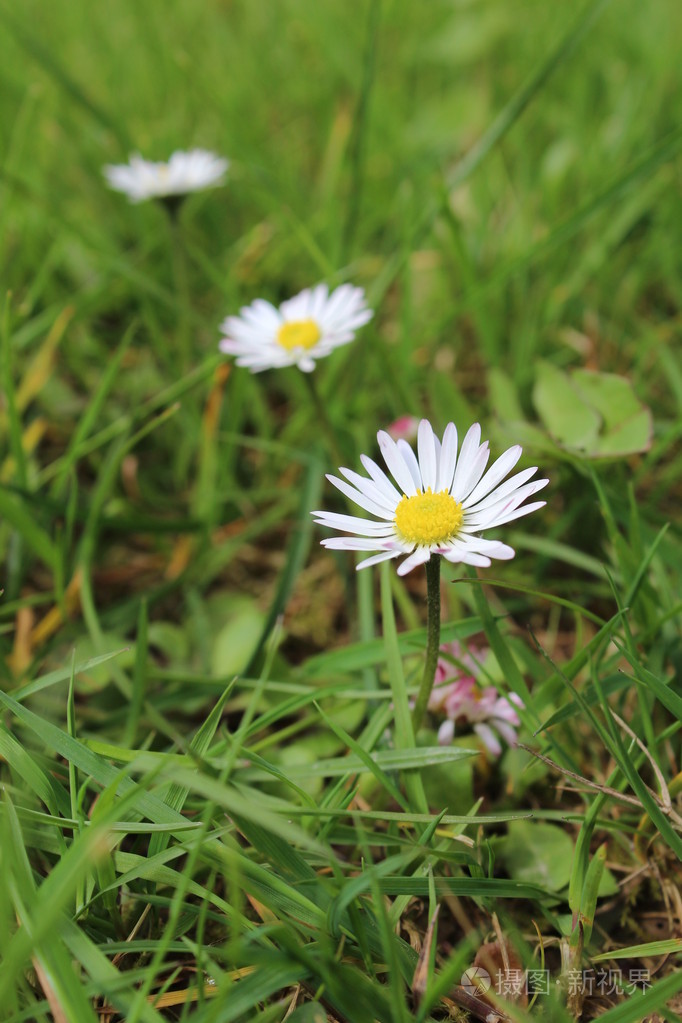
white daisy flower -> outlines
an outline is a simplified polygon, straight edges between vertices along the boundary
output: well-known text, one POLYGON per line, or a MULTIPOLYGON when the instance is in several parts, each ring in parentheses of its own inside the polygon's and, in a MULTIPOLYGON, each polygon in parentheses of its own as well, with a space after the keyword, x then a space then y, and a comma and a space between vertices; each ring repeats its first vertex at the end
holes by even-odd
POLYGON ((206 150, 195 149, 188 152, 175 151, 167 162, 156 162, 145 160, 138 154, 132 154, 126 165, 107 165, 102 169, 110 187, 126 194, 134 204, 152 198, 163 198, 171 196, 181 196, 221 184, 230 162, 206 150))
POLYGON ((394 441, 384 430, 376 435, 385 462, 397 486, 373 460, 362 454, 361 461, 370 478, 343 467, 339 470, 346 480, 326 476, 346 497, 377 518, 371 519, 324 511, 312 512, 318 524, 357 535, 353 537, 337 536, 322 540, 322 545, 331 549, 375 552, 356 567, 361 568, 407 554, 398 571, 399 576, 428 561, 434 552, 451 562, 488 568, 492 559, 513 559, 515 550, 500 541, 483 538, 479 534, 537 510, 547 502, 522 503, 547 485, 548 479, 531 480, 538 467, 527 468, 502 482, 518 461, 523 451, 517 444, 505 451, 485 473, 489 457, 488 441, 481 443, 481 425, 475 424, 467 431, 458 454, 458 436, 454 422, 447 425, 441 442, 426 419, 418 424, 417 457, 405 440, 394 441))
POLYGON ((263 299, 257 299, 249 306, 241 308, 239 316, 230 316, 221 325, 220 329, 225 335, 219 346, 224 353, 237 356, 236 365, 249 368, 253 374, 268 369, 295 365, 304 372, 312 372, 317 360, 330 354, 332 350, 353 340, 356 331, 373 317, 373 311, 366 306, 364 290, 349 284, 342 285, 330 293, 326 284, 319 284, 285 301, 277 308, 263 299))

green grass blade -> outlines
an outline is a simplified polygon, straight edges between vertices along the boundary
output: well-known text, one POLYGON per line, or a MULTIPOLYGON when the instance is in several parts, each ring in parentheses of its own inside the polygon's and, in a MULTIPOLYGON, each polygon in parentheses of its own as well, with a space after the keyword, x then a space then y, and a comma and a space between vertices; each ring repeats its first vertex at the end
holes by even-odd
POLYGON ((86 111, 104 128, 113 132, 125 150, 131 148, 129 137, 124 127, 112 118, 110 114, 91 98, 84 89, 59 61, 53 49, 48 49, 34 34, 30 32, 6 10, 2 10, 0 15, 10 31, 27 53, 55 82, 66 94, 86 111))

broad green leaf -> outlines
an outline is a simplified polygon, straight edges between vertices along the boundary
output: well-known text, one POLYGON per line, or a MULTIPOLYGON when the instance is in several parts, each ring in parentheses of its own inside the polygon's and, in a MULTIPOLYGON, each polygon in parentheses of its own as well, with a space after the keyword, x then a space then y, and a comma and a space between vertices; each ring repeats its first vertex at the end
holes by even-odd
POLYGON ((264 616, 253 601, 244 601, 239 604, 215 637, 211 659, 213 673, 217 676, 228 676, 243 672, 252 658, 262 636, 264 624, 264 616))
POLYGON ((540 884, 549 890, 556 892, 566 887, 570 879, 573 856, 573 841, 567 832, 558 826, 549 823, 518 820, 510 823, 507 836, 501 845, 501 855, 509 873, 515 880, 540 884))
POLYGON ((326 1011, 320 1003, 316 1001, 306 1003, 298 1007, 291 1016, 288 1017, 289 1023, 327 1023, 328 1017, 326 1011))
POLYGON ((647 451, 652 442, 652 418, 650 410, 636 398, 631 382, 626 377, 580 369, 564 372, 548 362, 539 362, 533 394, 536 410, 551 436, 565 449, 592 458, 609 458, 647 451))
POLYGON ((539 362, 533 392, 533 402, 540 417, 552 437, 562 446, 572 450, 589 451, 597 442, 602 419, 596 409, 585 404, 572 384, 568 375, 548 362, 539 362))
POLYGON ((650 409, 639 401, 629 380, 619 375, 576 369, 571 375, 574 384, 584 400, 602 416, 603 424, 596 449, 590 453, 597 457, 612 457, 645 451, 650 448, 652 439, 652 417, 650 409))

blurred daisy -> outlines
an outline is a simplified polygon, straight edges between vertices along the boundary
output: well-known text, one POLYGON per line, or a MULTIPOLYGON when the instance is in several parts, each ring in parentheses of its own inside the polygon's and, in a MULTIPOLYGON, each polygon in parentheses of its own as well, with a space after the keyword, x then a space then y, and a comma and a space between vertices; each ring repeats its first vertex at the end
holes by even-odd
POLYGON ((494 687, 480 687, 472 677, 464 676, 446 686, 437 687, 432 691, 428 706, 432 712, 440 710, 446 714, 446 719, 441 725, 438 732, 439 745, 448 745, 454 739, 456 722, 469 723, 492 755, 499 756, 502 751, 500 735, 510 747, 516 746, 518 741, 516 731, 521 723, 515 707, 523 707, 523 702, 517 694, 511 692, 508 697, 502 697, 494 687))
POLYGON ((402 439, 409 442, 417 439, 419 420, 415 416, 407 415, 400 417, 387 427, 386 431, 394 441, 402 439))
POLYGON ((358 569, 407 554, 397 572, 401 576, 429 560, 435 552, 451 562, 486 567, 495 559, 512 559, 515 550, 500 541, 483 538, 479 534, 537 510, 547 502, 522 503, 547 485, 548 479, 532 480, 538 467, 527 468, 502 483, 523 453, 518 444, 508 449, 485 472, 489 457, 488 441, 481 443, 481 425, 475 424, 467 431, 458 454, 458 437, 454 422, 447 425, 441 443, 427 420, 419 422, 417 457, 406 440, 395 441, 383 430, 377 436, 381 453, 397 487, 379 465, 363 454, 361 460, 369 478, 343 467, 339 471, 345 478, 327 477, 345 496, 376 518, 370 519, 318 510, 312 513, 317 524, 357 535, 349 537, 337 536, 321 541, 326 548, 374 552, 357 566, 358 569))
POLYGON ((373 317, 373 311, 366 306, 364 290, 345 283, 330 293, 326 284, 320 284, 311 289, 306 289, 277 308, 263 299, 257 299, 249 306, 241 308, 239 316, 229 316, 220 327, 225 336, 219 344, 223 353, 237 356, 237 365, 249 368, 254 373, 268 369, 295 365, 304 372, 311 372, 315 367, 315 361, 328 355, 332 350, 353 340, 356 331, 373 317))
MULTIPOLYGON (((434 687, 442 687, 448 681, 464 677, 470 677, 475 678, 478 672, 478 666, 485 656, 485 652, 472 644, 466 649, 456 640, 440 646, 434 681, 434 687)), ((442 709, 440 700, 436 700, 436 688, 432 693, 433 702, 430 697, 429 710, 442 709)), ((444 688, 439 692, 444 693, 444 688)))
POLYGON ((438 744, 447 745, 454 739, 456 723, 469 723, 492 755, 499 756, 502 750, 498 735, 511 747, 516 746, 518 741, 516 731, 521 722, 515 708, 523 708, 523 702, 517 694, 511 692, 508 697, 500 696, 495 687, 481 687, 476 680, 479 663, 485 652, 472 647, 470 653, 462 649, 458 641, 440 646, 441 654, 436 671, 435 686, 429 697, 428 708, 431 713, 446 716, 438 731, 438 744))
POLYGON ((132 203, 137 203, 153 198, 179 197, 221 184, 229 166, 229 161, 205 150, 195 149, 188 152, 175 151, 167 162, 156 162, 145 160, 138 154, 132 154, 126 165, 108 165, 103 168, 103 172, 111 188, 126 194, 132 203))

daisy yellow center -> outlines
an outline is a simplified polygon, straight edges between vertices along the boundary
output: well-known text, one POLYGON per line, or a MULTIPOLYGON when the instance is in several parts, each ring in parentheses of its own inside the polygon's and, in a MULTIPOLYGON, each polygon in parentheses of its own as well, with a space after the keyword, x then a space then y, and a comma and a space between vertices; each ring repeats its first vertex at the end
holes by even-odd
POLYGON ((317 323, 311 319, 286 322, 278 329, 277 342, 287 351, 302 348, 307 350, 314 347, 320 339, 321 333, 317 323))
POLYGON ((433 493, 430 487, 412 496, 404 495, 397 506, 394 519, 397 532, 403 540, 420 545, 436 545, 447 541, 455 536, 460 529, 463 519, 462 505, 458 502, 445 490, 433 493))

